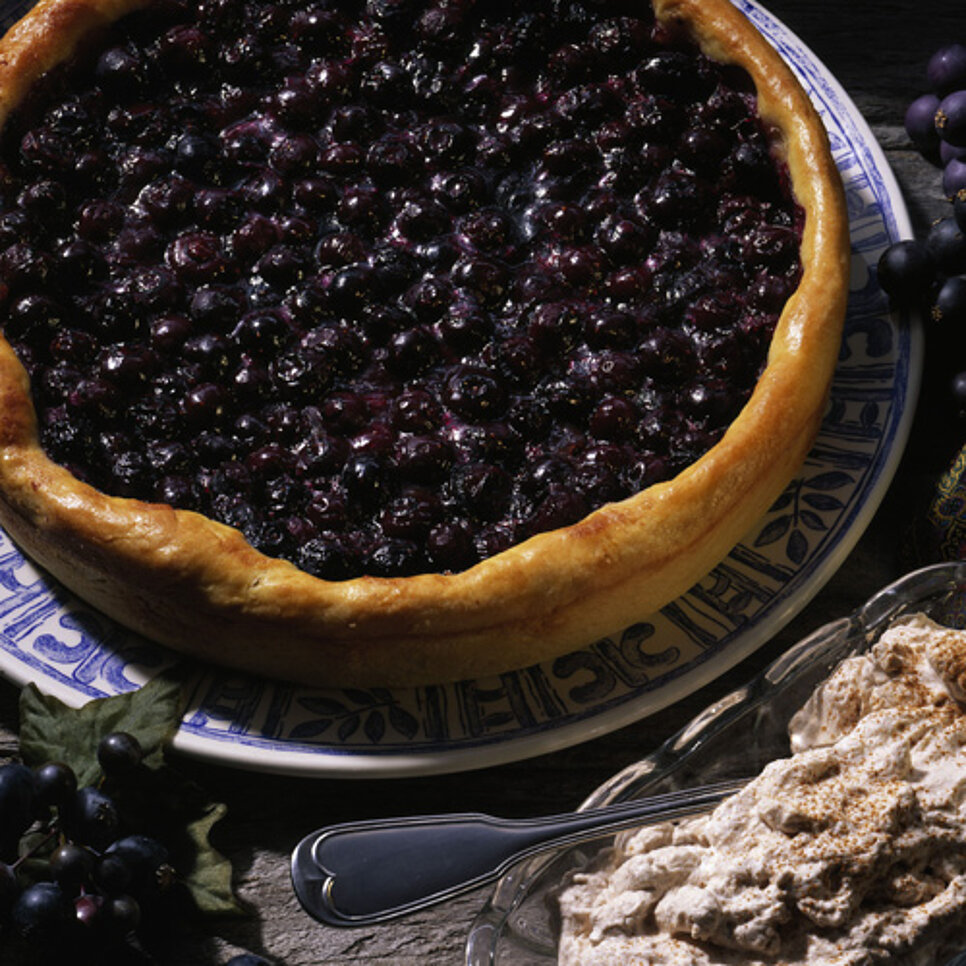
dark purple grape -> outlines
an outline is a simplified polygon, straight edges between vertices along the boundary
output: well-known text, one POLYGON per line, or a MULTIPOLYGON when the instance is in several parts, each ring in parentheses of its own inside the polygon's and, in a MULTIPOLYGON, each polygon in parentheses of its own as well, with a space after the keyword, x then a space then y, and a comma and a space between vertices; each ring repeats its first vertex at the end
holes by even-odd
POLYGON ((936 128, 935 117, 939 108, 940 100, 935 94, 929 93, 921 96, 912 101, 906 111, 904 120, 906 132, 919 151, 928 155, 938 150, 941 139, 936 128))
POLYGON ((935 116, 935 123, 936 129, 942 139, 955 146, 961 147, 966 145, 966 90, 957 90, 943 97, 937 109, 935 116))
POLYGON ((956 192, 953 198, 953 207, 954 217, 961 231, 966 231, 966 187, 963 190, 956 192))
POLYGON ((272 966, 271 962, 258 955, 250 953, 241 953, 230 958, 225 966, 272 966))
POLYGON ((932 309, 932 317, 937 323, 941 323, 947 331, 954 330, 966 325, 966 276, 952 276, 944 281, 938 290, 932 309))
POLYGON ((926 238, 926 248, 933 262, 944 275, 954 275, 966 272, 966 238, 954 218, 945 218, 936 222, 931 226, 926 238))
POLYGON ((954 197, 960 192, 966 190, 966 162, 953 159, 944 166, 942 180, 943 194, 948 198, 954 197))
POLYGON ((81 926, 87 929, 94 929, 101 919, 103 907, 105 902, 104 897, 96 893, 89 893, 83 892, 74 898, 73 905, 75 921, 81 926))
POLYGON ((111 896, 120 895, 126 893, 132 881, 133 873, 129 864, 123 857, 109 853, 105 853, 98 856, 92 874, 92 878, 97 887, 104 893, 111 896))
POLYGON ((136 930, 141 920, 141 906, 134 897, 124 894, 108 896, 104 898, 102 909, 103 920, 114 935, 128 936, 136 930))
POLYGON ((20 886, 14 866, 0 861, 0 923, 7 921, 13 905, 20 893, 20 886))
POLYGON ((83 883, 87 881, 95 866, 95 855, 90 849, 78 844, 68 842, 59 846, 50 854, 49 861, 51 877, 69 895, 74 895, 83 883))
POLYGON ((962 371, 955 374, 951 380, 949 389, 950 397, 958 415, 961 418, 966 417, 966 371, 962 371))
POLYGON ((131 834, 111 843, 105 852, 105 858, 110 857, 125 864, 130 872, 130 880, 126 890, 141 903, 149 902, 171 886, 175 878, 175 871, 169 863, 169 853, 164 845, 152 837, 140 834, 131 834))
POLYGON ((115 802, 110 796, 95 786, 85 786, 77 790, 72 803, 63 816, 64 829, 72 839, 96 849, 104 849, 115 839, 120 826, 120 820, 115 802))
POLYGON ((956 43, 939 48, 931 57, 927 66, 927 78, 931 88, 941 96, 966 87, 966 46, 956 43))
POLYGON ((33 770, 24 765, 13 761, 0 766, 0 860, 11 860, 16 858, 19 839, 34 820, 36 800, 36 794, 33 770))
POLYGON ((954 160, 961 161, 966 161, 966 146, 962 147, 956 147, 944 141, 940 141, 939 148, 939 162, 943 166, 954 160))
POLYGON ((20 894, 14 903, 11 911, 11 921, 18 934, 29 942, 47 943, 60 941, 75 918, 73 906, 59 885, 52 882, 39 882, 26 887, 20 894))
POLYGON ((109 776, 120 776, 129 775, 135 771, 143 759, 143 750, 139 741, 134 735, 126 732, 111 732, 100 739, 97 748, 97 759, 104 773, 109 776))
POLYGON ((70 766, 62 762, 49 762, 37 767, 35 774, 35 785, 38 804, 44 807, 56 806, 63 809, 72 800, 77 788, 77 776, 70 766))
POLYGON ((917 240, 909 239, 900 241, 887 248, 880 258, 877 267, 877 276, 882 289, 891 297, 904 304, 910 304, 925 296, 927 287, 934 275, 935 268, 925 245, 917 240))

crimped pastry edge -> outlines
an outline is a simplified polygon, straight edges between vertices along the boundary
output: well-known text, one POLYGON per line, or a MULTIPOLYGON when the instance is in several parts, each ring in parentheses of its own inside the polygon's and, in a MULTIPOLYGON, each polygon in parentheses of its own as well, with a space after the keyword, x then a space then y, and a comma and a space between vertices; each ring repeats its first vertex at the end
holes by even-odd
MULTIPOLYGON (((757 86, 761 117, 781 132, 796 198, 806 213, 801 255, 804 269, 801 284, 784 309, 771 345, 768 364, 748 403, 723 437, 707 454, 672 479, 596 511, 573 526, 534 537, 461 573, 326 582, 254 550, 239 532, 192 512, 136 500, 107 497, 49 460, 40 447, 26 373, 4 339, 0 344, 0 523, 26 552, 73 591, 120 623, 192 657, 282 679, 321 685, 412 685, 479 676, 537 663, 582 646, 653 612, 692 586, 738 542, 792 478, 815 438, 838 353, 848 287, 848 227, 841 185, 820 119, 783 60, 727 0, 654 0, 659 20, 684 21, 709 56, 746 67, 757 86)), ((0 123, 41 73, 66 58, 89 32, 144 4, 142 0, 44 0, 0 41, 0 123)))

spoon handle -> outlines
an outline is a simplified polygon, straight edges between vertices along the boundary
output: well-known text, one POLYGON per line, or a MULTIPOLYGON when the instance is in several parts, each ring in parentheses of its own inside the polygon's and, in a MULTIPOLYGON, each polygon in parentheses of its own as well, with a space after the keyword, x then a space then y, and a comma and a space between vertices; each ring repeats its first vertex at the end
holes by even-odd
POLYGON ((742 787, 745 781, 730 781, 584 811, 531 819, 504 819, 476 813, 404 817, 340 824, 311 833, 296 846, 292 856, 292 881, 300 902, 309 914, 327 925, 358 926, 385 921, 426 907, 495 879, 515 862, 549 846, 570 844, 625 827, 682 817, 706 811, 742 787))

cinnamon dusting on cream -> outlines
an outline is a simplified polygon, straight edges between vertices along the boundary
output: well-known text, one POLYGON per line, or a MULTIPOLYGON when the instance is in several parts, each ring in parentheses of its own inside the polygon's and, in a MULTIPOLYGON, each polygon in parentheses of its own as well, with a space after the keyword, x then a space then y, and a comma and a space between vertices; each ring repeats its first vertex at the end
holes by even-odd
POLYGON ((966 917, 966 705, 966 632, 943 628, 920 614, 891 627, 867 654, 846 659, 791 720, 791 757, 770 763, 758 778, 707 816, 624 834, 594 868, 574 875, 559 898, 563 922, 559 956, 560 966, 624 966, 645 962, 654 966, 802 966, 813 963, 867 966, 882 962, 924 966, 960 946, 966 917))

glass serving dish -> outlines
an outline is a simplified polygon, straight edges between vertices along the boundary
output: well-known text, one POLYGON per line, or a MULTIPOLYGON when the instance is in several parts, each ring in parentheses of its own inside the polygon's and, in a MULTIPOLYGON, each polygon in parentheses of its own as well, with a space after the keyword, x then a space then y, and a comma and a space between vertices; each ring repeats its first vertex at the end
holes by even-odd
MULTIPOLYGON (((966 629, 966 561, 936 565, 915 571, 882 589, 849 616, 828 623, 789 649, 749 684, 729 694, 701 713, 653 754, 616 774, 580 806, 589 808, 679 789, 687 786, 757 774, 771 760, 789 755, 788 722, 809 696, 844 658, 866 650, 890 624, 903 615, 921 611, 944 625, 966 629)), ((548 852, 517 865, 499 881, 489 901, 473 923, 464 953, 466 966, 547 966, 556 962, 555 894, 569 871, 583 866, 613 840, 613 834, 577 846, 548 852)))

